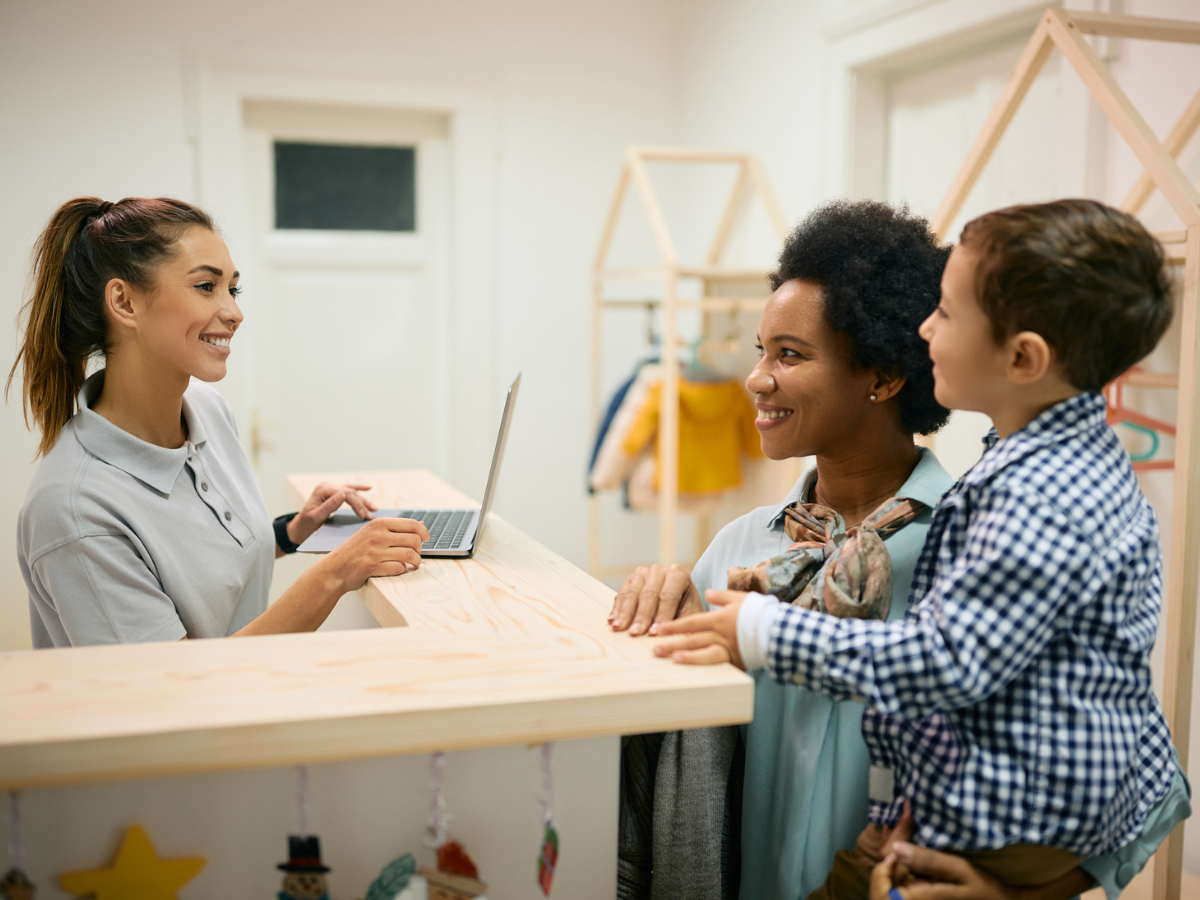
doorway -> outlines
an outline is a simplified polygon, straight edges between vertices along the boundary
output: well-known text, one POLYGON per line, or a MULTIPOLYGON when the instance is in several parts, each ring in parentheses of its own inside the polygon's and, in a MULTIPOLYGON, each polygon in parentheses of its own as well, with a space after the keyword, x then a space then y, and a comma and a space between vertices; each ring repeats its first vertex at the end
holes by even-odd
MULTIPOLYGON (((360 471, 408 468, 446 469, 450 394, 445 376, 449 322, 447 281, 448 119, 442 114, 404 109, 245 99, 242 105, 248 260, 243 308, 253 332, 249 380, 249 434, 243 435, 270 512, 286 511, 285 477, 296 471, 360 471)), ((277 564, 271 599, 287 588, 314 557, 292 557, 277 564)), ((360 603, 340 604, 328 627, 366 627, 374 623, 360 603)))

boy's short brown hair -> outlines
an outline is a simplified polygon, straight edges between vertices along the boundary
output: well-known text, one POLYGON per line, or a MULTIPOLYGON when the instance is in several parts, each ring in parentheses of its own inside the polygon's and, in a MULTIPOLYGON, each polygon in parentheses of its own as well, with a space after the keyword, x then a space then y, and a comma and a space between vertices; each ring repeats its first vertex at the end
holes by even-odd
POLYGON ((1169 325, 1172 314, 1171 290, 1161 245, 1133 216, 1094 201, 1070 199, 1035 205, 1016 206, 990 212, 967 223, 960 236, 961 244, 982 254, 977 273, 976 292, 998 344, 1019 331, 1032 331, 1042 336, 1052 348, 1065 378, 1079 390, 1098 390, 1152 351, 1169 325))

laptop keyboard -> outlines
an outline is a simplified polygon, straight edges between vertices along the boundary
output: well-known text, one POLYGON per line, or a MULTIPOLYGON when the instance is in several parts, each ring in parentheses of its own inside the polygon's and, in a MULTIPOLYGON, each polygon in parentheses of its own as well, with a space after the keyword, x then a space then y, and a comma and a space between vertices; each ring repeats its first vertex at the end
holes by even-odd
POLYGON ((470 523, 473 510, 399 510, 398 517, 420 520, 424 523, 430 534, 430 539, 422 544, 422 550, 457 548, 461 542, 470 523))

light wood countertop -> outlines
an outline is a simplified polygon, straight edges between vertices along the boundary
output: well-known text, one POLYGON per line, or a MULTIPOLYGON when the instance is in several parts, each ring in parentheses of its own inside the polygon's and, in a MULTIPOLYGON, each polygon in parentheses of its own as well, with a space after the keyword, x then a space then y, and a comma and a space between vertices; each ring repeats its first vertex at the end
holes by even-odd
MULTIPOLYGON (((361 594, 383 625, 409 625, 374 630, 0 653, 0 789, 428 752, 744 722, 752 717, 753 681, 731 667, 682 667, 652 657, 650 641, 612 634, 604 620, 614 592, 493 515, 474 560, 426 560, 420 569, 402 577, 372 580, 361 594)), ((375 497, 380 504, 477 505, 426 472, 349 474, 405 496, 375 497)), ((293 490, 342 475, 289 478, 293 490)))

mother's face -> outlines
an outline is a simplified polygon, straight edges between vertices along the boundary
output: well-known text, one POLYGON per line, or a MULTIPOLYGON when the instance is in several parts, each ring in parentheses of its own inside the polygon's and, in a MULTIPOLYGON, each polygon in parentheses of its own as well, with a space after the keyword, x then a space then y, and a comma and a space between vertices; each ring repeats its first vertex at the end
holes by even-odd
POLYGON ((820 286, 812 281, 791 280, 778 287, 766 305, 758 330, 760 359, 745 383, 749 391, 756 395, 757 422, 764 453, 769 459, 839 455, 856 437, 871 406, 870 396, 877 374, 857 369, 851 364, 848 339, 832 331, 824 319, 824 302, 820 286))

